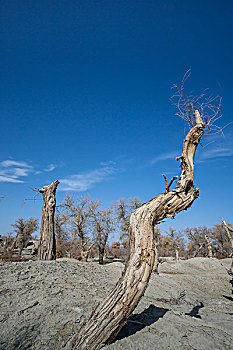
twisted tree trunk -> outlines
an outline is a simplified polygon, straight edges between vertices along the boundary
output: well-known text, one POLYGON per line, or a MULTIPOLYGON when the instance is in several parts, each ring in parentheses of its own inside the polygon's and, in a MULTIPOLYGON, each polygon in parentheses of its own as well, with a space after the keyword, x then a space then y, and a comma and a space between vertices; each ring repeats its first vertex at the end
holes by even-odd
POLYGON ((56 244, 54 228, 54 216, 55 210, 56 200, 55 196, 57 187, 59 183, 58 179, 50 185, 42 187, 38 192, 43 193, 43 202, 42 215, 40 233, 40 238, 38 250, 38 260, 56 260, 56 244))
POLYGON ((130 218, 130 256, 122 276, 108 297, 96 308, 91 317, 77 335, 75 335, 71 341, 72 348, 80 350, 96 350, 107 344, 112 342, 126 322, 130 315, 138 304, 146 289, 154 265, 155 255, 154 225, 160 223, 164 218, 173 217, 178 213, 189 208, 193 202, 199 195, 199 189, 194 187, 193 179, 194 161, 194 157, 197 146, 204 132, 205 125, 198 111, 195 111, 196 125, 189 132, 185 138, 181 157, 176 158, 181 160, 181 175, 174 190, 167 188, 165 192, 156 197, 134 210, 130 218))

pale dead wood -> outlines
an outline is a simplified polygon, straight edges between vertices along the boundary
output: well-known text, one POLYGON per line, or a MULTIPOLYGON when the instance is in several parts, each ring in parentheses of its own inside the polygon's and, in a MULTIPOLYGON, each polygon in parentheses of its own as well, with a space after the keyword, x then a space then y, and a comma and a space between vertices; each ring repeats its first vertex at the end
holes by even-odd
POLYGON ((179 246, 176 246, 175 250, 176 260, 177 262, 179 259, 179 249, 180 251, 179 246))
POLYGON ((195 152, 204 131, 205 125, 199 112, 195 109, 194 113, 196 124, 191 129, 185 138, 183 145, 181 160, 181 174, 176 186, 173 190, 169 190, 152 199, 133 211, 130 218, 130 257, 125 268, 123 275, 107 298, 96 308, 91 317, 80 331, 75 335, 71 341, 71 345, 73 349, 85 350, 96 350, 113 341, 144 294, 154 265, 155 255, 154 225, 160 223, 164 218, 173 217, 178 213, 189 208, 199 195, 199 189, 194 187, 193 179, 194 161, 195 152))
POLYGON ((222 219, 223 224, 225 228, 228 238, 231 244, 232 252, 231 256, 233 257, 233 237, 231 233, 230 234, 230 230, 233 234, 233 228, 228 225, 224 219, 222 219))
POLYGON ((56 260, 56 250, 55 229, 54 218, 56 202, 55 196, 57 187, 59 183, 58 179, 51 184, 40 189, 39 192, 43 194, 43 203, 41 223, 40 234, 40 238, 38 250, 38 260, 56 260))
POLYGON ((212 246, 212 245, 207 234, 205 234, 204 237, 205 239, 208 252, 208 257, 211 258, 213 257, 212 246))
POLYGON ((176 115, 183 119, 188 126, 190 128, 194 126, 196 122, 196 118, 194 114, 194 110, 198 110, 206 126, 205 135, 210 135, 218 133, 223 133, 223 130, 227 125, 223 127, 218 126, 216 123, 222 116, 221 112, 222 102, 222 94, 214 96, 208 94, 208 89, 206 89, 197 95, 193 93, 187 95, 185 92, 184 86, 187 80, 191 74, 191 68, 184 74, 180 87, 176 84, 172 85, 175 92, 171 98, 172 103, 177 107, 178 111, 176 115))
POLYGON ((174 180, 178 178, 179 177, 175 176, 170 180, 169 184, 167 184, 167 179, 166 175, 162 174, 163 178, 164 176, 165 184, 165 188, 166 192, 169 192, 169 190, 171 186, 174 181, 174 180))
POLYGON ((231 244, 231 251, 232 249, 231 253, 232 261, 230 269, 227 269, 228 274, 233 276, 233 237, 231 233, 229 232, 232 232, 233 234, 233 228, 228 225, 224 219, 222 219, 223 224, 225 228, 227 235, 231 244))

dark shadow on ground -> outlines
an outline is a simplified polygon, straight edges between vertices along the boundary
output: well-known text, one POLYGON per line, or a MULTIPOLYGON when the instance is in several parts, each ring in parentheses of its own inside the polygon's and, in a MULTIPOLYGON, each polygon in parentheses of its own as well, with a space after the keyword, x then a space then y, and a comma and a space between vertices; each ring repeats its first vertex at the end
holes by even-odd
POLYGON ((194 307, 193 308, 189 313, 185 313, 185 315, 186 315, 197 318, 201 319, 201 317, 198 313, 200 308, 203 308, 204 306, 205 305, 201 302, 199 303, 201 304, 194 307))
POLYGON ((222 295, 223 297, 231 301, 233 301, 233 297, 230 296, 222 295))
POLYGON ((139 314, 135 314, 131 315, 129 319, 118 335, 116 339, 117 340, 119 340, 132 335, 141 330, 147 326, 149 326, 154 323, 160 318, 164 316, 169 309, 157 307, 151 304, 150 306, 141 313, 139 314))
POLYGON ((232 295, 233 293, 233 277, 230 281, 230 283, 232 286, 232 295))

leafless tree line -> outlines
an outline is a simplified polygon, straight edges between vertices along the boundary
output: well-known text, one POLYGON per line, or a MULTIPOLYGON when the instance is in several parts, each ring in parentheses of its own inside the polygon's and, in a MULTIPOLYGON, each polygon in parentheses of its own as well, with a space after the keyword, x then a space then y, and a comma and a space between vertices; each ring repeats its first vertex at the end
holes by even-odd
MULTIPOLYGON (((92 199, 89 195, 77 197, 67 194, 64 201, 58 206, 54 219, 54 229, 56 245, 56 257, 71 257, 86 262, 90 256, 99 258, 99 263, 103 265, 104 256, 110 256, 116 258, 120 258, 126 261, 129 253, 130 217, 131 213, 142 204, 141 200, 137 197, 127 200, 123 198, 113 204, 111 208, 103 209, 100 201, 92 199), (118 240, 114 240, 115 236, 120 238, 118 240), (113 241, 110 245, 109 241, 113 241)), ((155 228, 155 239, 158 257, 167 256, 172 256, 177 260, 180 258, 190 258, 199 256, 223 258, 232 256, 232 233, 233 227, 229 222, 228 225, 225 221, 210 228, 202 226, 177 230, 171 227, 167 232, 162 232, 158 224, 155 228)), ((19 218, 12 226, 13 230, 10 234, 2 239, 2 246, 6 250, 12 252, 17 247, 20 256, 23 250, 33 238, 37 238, 33 234, 39 227, 39 223, 38 219, 30 218, 29 219, 19 218)))

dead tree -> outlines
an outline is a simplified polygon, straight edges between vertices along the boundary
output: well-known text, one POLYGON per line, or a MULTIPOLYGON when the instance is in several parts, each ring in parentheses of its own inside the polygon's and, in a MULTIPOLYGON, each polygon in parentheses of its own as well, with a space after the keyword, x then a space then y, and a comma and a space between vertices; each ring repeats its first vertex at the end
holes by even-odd
POLYGON ((123 275, 109 296, 96 309, 92 315, 91 318, 72 341, 73 345, 73 349, 98 349, 113 340, 126 322, 128 318, 139 302, 145 291, 153 268, 155 258, 154 229, 154 225, 157 224, 167 217, 173 217, 178 213, 189 208, 195 199, 199 197, 199 189, 194 187, 193 179, 194 159, 196 148, 204 132, 205 125, 198 111, 195 109, 196 124, 191 129, 185 138, 181 157, 178 158, 181 160, 181 174, 175 189, 166 191, 133 211, 130 218, 130 242, 131 248, 130 257, 128 261, 123 275))
POLYGON ((43 194, 43 203, 41 223, 40 234, 40 238, 38 250, 38 260, 56 260, 56 250, 55 229, 54 218, 56 202, 55 196, 57 187, 59 183, 58 179, 51 184, 40 189, 39 192, 43 194))
POLYGON ((13 252, 16 245, 19 249, 19 255, 23 254, 22 253, 22 250, 26 247, 30 239, 32 239, 32 235, 38 228, 38 219, 31 218, 27 220, 23 218, 20 218, 15 221, 15 223, 11 225, 14 229, 13 233, 14 232, 16 233, 16 237, 15 237, 11 247, 11 251, 13 252))
POLYGON ((180 250, 179 246, 176 246, 175 251, 176 257, 176 261, 180 260, 179 259, 179 250, 180 250))
POLYGON ((209 238, 207 234, 205 234, 204 237, 205 239, 208 252, 208 258, 212 258, 213 257, 212 246, 212 245, 209 238))
POLYGON ((182 97, 190 104, 189 100, 185 99, 183 93, 183 81, 181 91, 178 89, 181 96, 178 101, 182 119, 186 119, 186 114, 189 114, 189 123, 191 128, 184 140, 182 154, 179 158, 181 162, 181 174, 176 186, 173 190, 167 187, 165 192, 145 203, 133 211, 130 218, 130 256, 122 276, 107 298, 97 306, 91 317, 76 335, 71 340, 71 345, 73 349, 82 350, 98 350, 103 346, 112 342, 126 322, 130 315, 136 307, 144 294, 153 268, 155 257, 154 226, 167 217, 174 217, 178 213, 189 208, 197 197, 199 197, 199 189, 194 187, 193 179, 194 161, 194 157, 196 149, 204 132, 205 126, 210 127, 215 117, 203 115, 206 109, 204 105, 200 105, 199 100, 195 105, 192 98, 192 104, 189 109, 185 102, 183 107, 182 97))
POLYGON ((226 223, 224 219, 222 219, 223 224, 225 228, 227 235, 231 244, 231 249, 232 249, 231 253, 232 261, 230 269, 227 269, 228 274, 232 276, 233 276, 233 238, 231 233, 229 232, 232 232, 233 234, 233 228, 226 223))
MULTIPOLYGON (((182 235, 180 231, 178 232, 174 229, 170 227, 169 229, 168 236, 169 237, 170 237, 172 241, 171 240, 172 249, 175 253, 175 260, 177 261, 179 260, 179 256, 180 250, 183 244, 182 239, 182 235)), ((167 183, 165 175, 163 175, 165 177, 166 189, 167 187, 167 183)))
POLYGON ((126 203, 126 199, 122 198, 117 202, 113 204, 113 207, 115 211, 116 217, 122 231, 120 236, 120 240, 124 239, 129 240, 129 239, 130 217, 131 213, 142 204, 140 200, 136 195, 135 197, 131 198, 128 203, 126 203))

